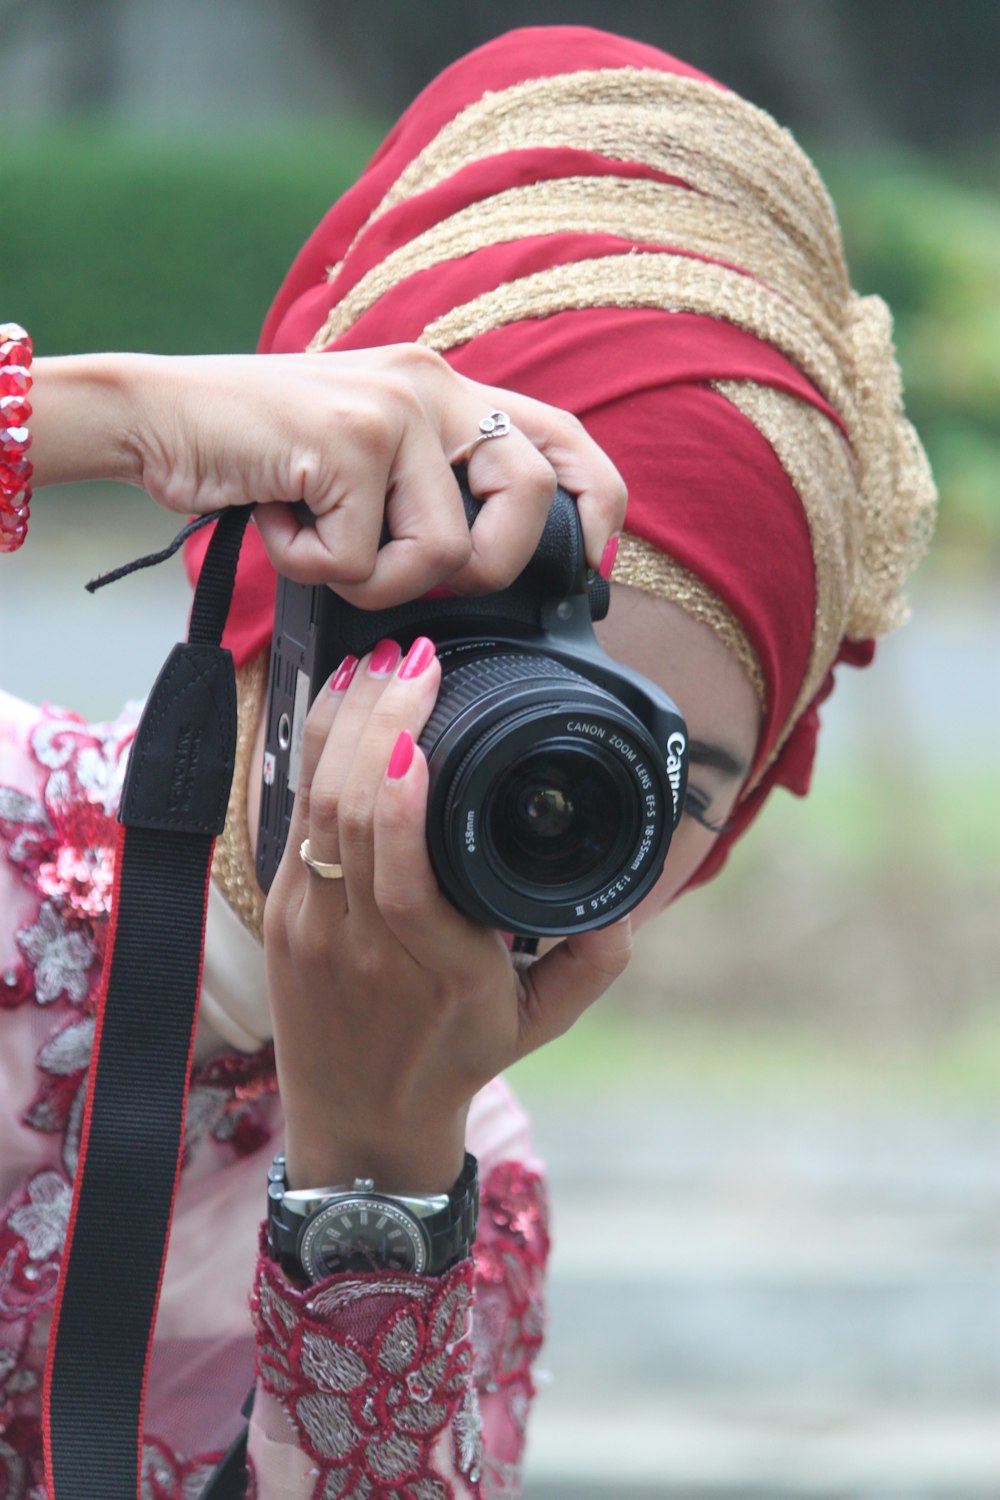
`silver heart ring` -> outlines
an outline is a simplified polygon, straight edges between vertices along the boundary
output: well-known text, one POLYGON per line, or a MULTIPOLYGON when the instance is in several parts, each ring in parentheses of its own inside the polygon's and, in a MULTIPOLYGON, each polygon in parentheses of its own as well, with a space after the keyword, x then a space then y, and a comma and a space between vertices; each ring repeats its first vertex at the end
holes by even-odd
POLYGON ((478 446, 486 442, 507 436, 512 431, 512 425, 508 414, 499 410, 495 410, 482 418, 479 424, 479 432, 466 446, 458 451, 451 459, 452 464, 463 462, 467 464, 478 446))

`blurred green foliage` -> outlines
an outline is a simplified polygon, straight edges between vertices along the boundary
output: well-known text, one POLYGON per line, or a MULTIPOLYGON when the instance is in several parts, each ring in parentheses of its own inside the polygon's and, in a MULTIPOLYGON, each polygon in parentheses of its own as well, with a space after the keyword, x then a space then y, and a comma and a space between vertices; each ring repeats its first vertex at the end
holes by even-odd
POLYGON ((862 291, 878 291, 893 308, 898 351, 905 381, 908 412, 928 448, 943 496, 935 552, 938 564, 996 568, 1000 558, 1000 197, 996 190, 996 164, 871 155, 828 158, 816 153, 839 209, 854 284, 862 291))
MULTIPOLYGON (((382 134, 371 121, 196 144, 189 135, 174 142, 91 127, 21 138, 4 165, 7 201, 16 205, 0 242, 0 276, 5 305, 33 330, 39 351, 67 352, 113 347, 179 352, 252 349, 263 313, 297 249, 334 199, 348 186, 382 134)), ((1000 205, 984 164, 834 153, 815 152, 839 206, 855 286, 881 292, 893 306, 910 412, 931 453, 943 498, 936 565, 993 570, 1000 561, 1000 512, 996 492, 1000 466, 1000 205)))
POLYGON ((936 1037, 932 1046, 874 1045, 867 1034, 852 1041, 831 1038, 810 1014, 795 1027, 751 1014, 736 1022, 732 1017, 657 1017, 616 1006, 613 992, 575 1023, 556 1046, 543 1047, 520 1062, 506 1075, 530 1110, 583 1094, 595 1104, 608 1099, 632 1100, 653 1094, 663 1102, 693 1097, 719 1104, 766 1100, 771 1104, 848 1107, 874 1103, 919 1106, 931 1103, 939 1112, 974 1113, 995 1108, 997 1070, 1000 1065, 1000 1029, 995 1002, 984 1003, 946 1035, 936 1037))
POLYGON ((0 244, 0 279, 5 303, 32 332, 38 352, 68 353, 107 348, 140 349, 166 353, 245 351, 254 347, 262 318, 296 251, 332 203, 352 181, 382 133, 374 127, 338 125, 329 129, 200 143, 188 134, 174 142, 85 125, 75 132, 22 136, 4 169, 6 191, 18 210, 0 244))

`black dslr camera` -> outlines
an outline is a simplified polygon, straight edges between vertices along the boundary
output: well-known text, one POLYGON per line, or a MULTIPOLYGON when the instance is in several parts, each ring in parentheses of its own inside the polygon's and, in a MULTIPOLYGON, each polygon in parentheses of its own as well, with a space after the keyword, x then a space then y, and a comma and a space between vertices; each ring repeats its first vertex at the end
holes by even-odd
MULTIPOLYGON (((419 741, 429 765, 428 849, 440 886, 456 906, 476 920, 527 938, 571 933, 605 925, 631 910, 658 879, 683 806, 687 772, 687 732, 676 705, 650 681, 611 659, 598 643, 591 622, 606 615, 611 591, 603 579, 588 574, 575 502, 559 489, 538 548, 525 570, 507 589, 485 596, 421 599, 381 611, 359 611, 328 588, 279 580, 270 670, 257 874, 263 889, 269 889, 287 838, 307 707, 346 654, 361 656, 383 637, 393 637, 405 651, 419 634, 433 638, 443 670, 438 701, 419 741)), ((459 467, 457 473, 471 526, 478 509, 459 467)))

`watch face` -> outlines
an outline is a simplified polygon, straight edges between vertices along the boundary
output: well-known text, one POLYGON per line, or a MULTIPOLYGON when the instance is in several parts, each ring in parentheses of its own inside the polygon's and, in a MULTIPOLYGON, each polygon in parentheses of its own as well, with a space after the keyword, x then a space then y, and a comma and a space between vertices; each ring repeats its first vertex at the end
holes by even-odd
POLYGON ((326 1206, 308 1220, 301 1237, 298 1253, 304 1269, 312 1279, 317 1280, 337 1272, 387 1270, 420 1274, 427 1264, 428 1254, 425 1238, 416 1219, 395 1203, 370 1196, 355 1198, 345 1196, 326 1206))

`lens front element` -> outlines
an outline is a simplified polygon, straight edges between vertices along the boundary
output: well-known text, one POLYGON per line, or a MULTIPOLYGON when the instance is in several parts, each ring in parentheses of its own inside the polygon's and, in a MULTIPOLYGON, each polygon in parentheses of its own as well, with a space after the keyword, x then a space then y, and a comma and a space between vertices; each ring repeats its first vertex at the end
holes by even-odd
POLYGON ((602 756, 587 743, 580 746, 568 741, 551 743, 544 750, 530 753, 499 776, 485 807, 489 850, 498 876, 517 885, 581 888, 592 882, 605 864, 610 875, 629 841, 622 828, 622 808, 632 804, 626 779, 611 760, 602 756))
POLYGON ((562 934, 604 925, 633 908, 659 876, 669 843, 673 805, 662 753, 641 721, 616 697, 558 661, 539 653, 491 654, 488 650, 445 661, 438 703, 421 740, 429 765, 428 846, 441 887, 461 910, 490 925, 529 935, 562 934))

